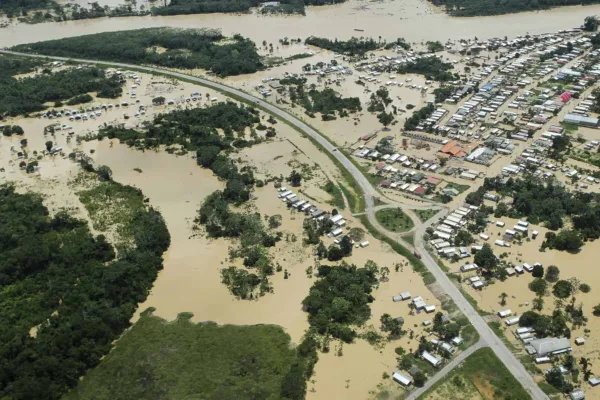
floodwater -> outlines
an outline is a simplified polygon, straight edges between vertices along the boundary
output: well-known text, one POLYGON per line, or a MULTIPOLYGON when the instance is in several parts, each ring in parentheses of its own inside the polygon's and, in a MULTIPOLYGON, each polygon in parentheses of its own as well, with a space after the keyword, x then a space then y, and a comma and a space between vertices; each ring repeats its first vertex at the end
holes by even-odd
POLYGON ((546 11, 476 18, 452 18, 423 0, 388 1, 371 3, 358 0, 353 0, 337 5, 307 8, 306 16, 261 16, 254 14, 235 15, 231 14, 219 14, 159 17, 119 18, 73 21, 32 25, 16 25, 0 30, 0 46, 11 46, 17 44, 102 32, 164 26, 183 28, 220 28, 226 36, 238 32, 260 44, 263 40, 271 41, 285 37, 306 37, 312 35, 343 39, 353 36, 381 37, 391 40, 402 36, 409 41, 440 40, 479 37, 498 37, 550 32, 580 26, 586 16, 600 14, 600 5, 564 7, 546 11), (353 29, 363 29, 362 33, 353 29))

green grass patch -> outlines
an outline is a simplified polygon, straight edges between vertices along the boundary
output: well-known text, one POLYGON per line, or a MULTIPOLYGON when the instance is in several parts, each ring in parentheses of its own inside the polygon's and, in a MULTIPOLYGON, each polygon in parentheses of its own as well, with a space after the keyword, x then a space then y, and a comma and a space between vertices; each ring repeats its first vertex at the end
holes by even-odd
POLYGON ((99 182, 95 174, 83 172, 74 180, 76 185, 82 184, 86 186, 90 184, 95 186, 81 190, 76 193, 88 212, 94 229, 108 234, 117 248, 131 247, 134 241, 133 221, 139 213, 145 209, 142 193, 139 189, 129 186, 118 185, 111 181, 99 182))
POLYGON ((414 227, 413 221, 399 208, 390 208, 388 209, 380 210, 375 213, 378 222, 384 227, 388 230, 394 232, 404 232, 408 231, 414 227))
POLYGON ((578 130, 579 128, 579 126, 578 125, 562 122, 560 122, 560 125, 568 132, 574 132, 578 130))
POLYGON ((436 281, 435 277, 429 272, 423 262, 418 258, 409 250, 400 244, 377 231, 369 221, 367 215, 362 215, 357 217, 373 237, 390 245, 394 251, 408 260, 414 271, 420 274, 423 280, 426 285, 433 283, 436 281))
POLYGON ((346 207, 344 199, 344 195, 341 189, 337 185, 330 181, 321 188, 326 192, 331 195, 332 199, 327 202, 338 210, 344 210, 346 207))
POLYGON ((413 233, 403 236, 403 238, 405 241, 413 246, 415 245, 415 235, 416 234, 413 233))
POLYGON ((389 204, 387 202, 383 201, 378 197, 374 198, 374 205, 375 207, 385 205, 389 204))
POLYGON ((359 208, 356 194, 352 193, 352 191, 342 183, 338 183, 341 190, 345 197, 348 202, 349 207, 352 212, 360 212, 363 211, 359 208))
POLYGON ((271 325, 237 326, 230 325, 220 326, 214 323, 191 323, 191 313, 181 313, 174 322, 169 323, 151 314, 152 308, 143 313, 139 321, 119 339, 115 347, 102 361, 100 365, 86 375, 76 388, 64 398, 68 399, 138 399, 161 398, 181 399, 192 398, 235 399, 249 398, 251 392, 259 398, 281 398, 282 384, 297 358, 289 336, 281 327, 271 325))
POLYGON ((542 381, 537 383, 540 388, 546 395, 551 396, 561 395, 561 392, 553 386, 545 381, 542 381))
POLYGON ((445 188, 452 188, 458 191, 460 195, 461 192, 462 193, 470 188, 470 185, 463 185, 452 182, 447 182, 447 184, 445 188))
POLYGON ((532 398, 496 356, 490 348, 486 347, 476 351, 463 362, 461 367, 456 368, 448 374, 446 378, 438 382, 422 395, 419 399, 440 398, 456 399, 461 398, 472 398, 471 394, 475 395, 483 393, 490 394, 489 387, 493 388, 493 398, 513 399, 518 400, 532 398))
POLYGON ((419 218, 422 222, 426 222, 427 221, 439 212, 439 210, 430 209, 420 210, 415 209, 413 211, 419 218))
POLYGON ((461 329, 460 333, 460 337, 464 340, 459 346, 460 350, 465 350, 472 345, 478 342, 480 337, 476 329, 470 323, 461 329))
POLYGON ((505 334, 504 329, 501 322, 500 322, 495 321, 487 323, 494 332, 505 344, 511 351, 516 351, 516 349, 514 345, 508 340, 505 334))

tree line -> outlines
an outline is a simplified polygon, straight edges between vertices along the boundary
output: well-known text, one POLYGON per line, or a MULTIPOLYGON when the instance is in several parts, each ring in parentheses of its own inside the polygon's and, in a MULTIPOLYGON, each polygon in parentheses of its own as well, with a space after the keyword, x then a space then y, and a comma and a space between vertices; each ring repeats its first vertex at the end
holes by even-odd
POLYGON ((99 363, 101 358, 109 352, 113 343, 127 327, 138 303, 144 301, 162 265, 162 254, 170 245, 170 236, 160 213, 144 205, 144 198, 140 190, 110 181, 116 191, 132 191, 141 210, 128 227, 133 233, 135 246, 116 255, 112 245, 102 235, 92 236, 86 222, 72 217, 64 210, 51 217, 40 196, 31 193, 19 194, 11 185, 0 186, 0 243, 0 284, 6 289, 0 297, 0 339, 0 395, 16 399, 57 399, 77 384, 86 371, 99 363))
POLYGON ((104 70, 93 67, 78 69, 70 69, 52 73, 45 69, 41 75, 17 79, 12 76, 15 72, 20 73, 31 72, 31 64, 20 64, 21 66, 10 66, 14 62, 1 56, 0 61, 0 104, 0 115, 15 116, 45 110, 45 102, 61 102, 75 97, 79 100, 73 104, 79 104, 84 98, 79 96, 87 96, 87 92, 97 92, 97 97, 108 98, 114 98, 121 95, 123 82, 116 76, 106 77, 104 70), (5 71, 4 66, 9 67, 5 71))
POLYGON ((502 1, 492 0, 428 0, 438 6, 443 6, 448 14, 455 16, 468 17, 473 16, 496 15, 549 9, 555 7, 594 4, 600 3, 600 0, 506 0, 502 1))
POLYGON ((236 34, 226 42, 222 43, 225 38, 218 30, 200 29, 151 28, 114 32, 107 32, 15 46, 12 50, 66 57, 75 57, 127 63, 155 65, 160 67, 190 69, 201 68, 223 77, 255 72, 264 66, 253 42, 236 34), (158 51, 158 47, 168 49, 162 53, 158 51))
POLYGON ((385 46, 385 42, 377 41, 371 38, 366 38, 362 37, 360 38, 352 37, 351 39, 344 41, 336 39, 333 40, 319 37, 312 36, 305 39, 305 44, 310 45, 329 50, 334 52, 351 56, 363 55, 367 52, 379 49, 385 46))

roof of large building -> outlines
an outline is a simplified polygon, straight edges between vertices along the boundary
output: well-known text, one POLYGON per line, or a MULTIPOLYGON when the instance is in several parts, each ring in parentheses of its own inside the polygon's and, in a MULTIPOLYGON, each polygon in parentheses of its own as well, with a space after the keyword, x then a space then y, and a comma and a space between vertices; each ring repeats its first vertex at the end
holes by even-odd
POLYGON ((582 116, 575 114, 566 114, 563 121, 569 123, 580 123, 596 125, 600 122, 597 118, 587 117, 582 116))
POLYGON ((544 338, 542 339, 537 339, 530 342, 530 346, 534 348, 539 356, 543 356, 552 353, 563 350, 566 350, 571 348, 568 338, 544 338))

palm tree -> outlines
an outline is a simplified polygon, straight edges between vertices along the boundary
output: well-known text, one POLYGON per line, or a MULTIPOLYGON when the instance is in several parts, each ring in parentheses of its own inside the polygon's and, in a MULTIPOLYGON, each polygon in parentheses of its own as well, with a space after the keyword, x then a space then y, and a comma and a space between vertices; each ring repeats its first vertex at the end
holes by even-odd
POLYGON ((500 300, 500 305, 503 306, 507 305, 506 304, 506 298, 509 296, 504 292, 502 292, 499 297, 501 301, 500 300))

